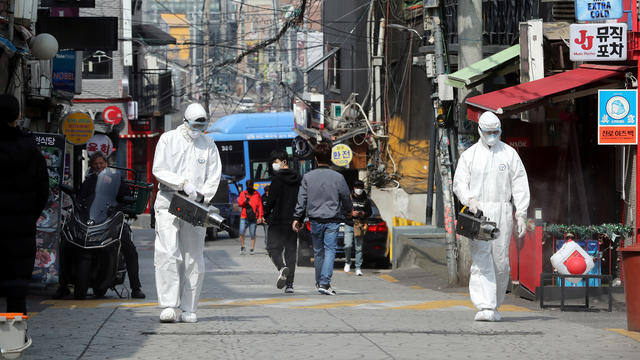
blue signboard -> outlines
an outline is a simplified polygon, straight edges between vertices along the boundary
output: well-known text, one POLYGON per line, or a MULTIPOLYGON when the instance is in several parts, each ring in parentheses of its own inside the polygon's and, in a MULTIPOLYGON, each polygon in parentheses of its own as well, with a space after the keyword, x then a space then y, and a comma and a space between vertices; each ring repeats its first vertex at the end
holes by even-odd
POLYGON ((575 9, 576 19, 579 21, 594 21, 614 19, 620 19, 623 15, 623 7, 622 0, 575 0, 575 9))
POLYGON ((76 51, 72 50, 68 50, 66 51, 59 51, 54 58, 52 64, 52 82, 53 88, 57 91, 64 91, 72 94, 75 92, 76 58, 76 51))
POLYGON ((598 90, 598 132, 599 144, 610 144, 614 145, 633 144, 637 144, 637 117, 638 113, 637 98, 638 95, 637 90, 622 89, 618 90, 613 89, 611 90, 598 90))

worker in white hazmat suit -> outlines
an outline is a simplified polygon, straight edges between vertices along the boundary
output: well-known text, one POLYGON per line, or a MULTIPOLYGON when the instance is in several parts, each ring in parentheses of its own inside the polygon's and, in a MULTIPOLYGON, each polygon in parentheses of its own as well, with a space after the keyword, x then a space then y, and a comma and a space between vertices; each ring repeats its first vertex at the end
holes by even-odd
POLYGON ((509 280, 509 246, 513 225, 513 210, 511 200, 515 208, 518 236, 523 237, 526 232, 526 217, 530 199, 529 185, 525 168, 517 152, 511 147, 500 140, 501 124, 496 115, 490 112, 484 112, 479 119, 480 141, 462 153, 455 172, 453 190, 462 204, 467 206, 472 213, 481 210, 488 219, 497 223, 500 233, 497 239, 488 241, 476 240, 469 241, 472 259, 469 286, 471 300, 478 310, 475 321, 499 321, 501 317, 497 310, 504 299, 509 280))
POLYGON ((194 226, 172 215, 168 211, 173 194, 178 191, 184 191, 190 198, 195 199, 198 193, 203 194, 205 203, 209 202, 216 192, 221 176, 221 165, 218 150, 213 140, 203 134, 209 123, 206 111, 200 104, 190 104, 184 112, 184 123, 173 130, 165 133, 160 137, 156 148, 152 172, 159 183, 159 190, 155 203, 156 225, 155 253, 154 258, 156 283, 159 304, 163 309, 160 315, 160 322, 197 322, 196 311, 205 272, 204 251, 205 228, 194 226))

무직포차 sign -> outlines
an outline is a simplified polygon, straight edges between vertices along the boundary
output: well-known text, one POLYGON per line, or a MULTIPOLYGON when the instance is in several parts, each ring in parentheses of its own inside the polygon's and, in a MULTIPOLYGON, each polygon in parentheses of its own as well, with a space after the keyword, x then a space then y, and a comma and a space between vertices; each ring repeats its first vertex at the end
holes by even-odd
POLYGON ((633 145, 637 144, 637 90, 620 89, 620 90, 613 89, 611 90, 598 90, 598 145, 633 145))
POLYGON ((618 19, 623 16, 623 9, 622 0, 575 0, 575 13, 577 21, 596 21, 618 19))
POLYGON ((627 23, 600 23, 596 24, 570 24, 570 61, 619 61, 626 60, 627 56, 627 23))

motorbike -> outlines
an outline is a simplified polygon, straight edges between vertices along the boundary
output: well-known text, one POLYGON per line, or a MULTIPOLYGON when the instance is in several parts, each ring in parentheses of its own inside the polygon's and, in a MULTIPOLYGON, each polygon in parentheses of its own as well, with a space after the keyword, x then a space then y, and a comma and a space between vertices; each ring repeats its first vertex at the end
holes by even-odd
POLYGON ((86 297, 89 288, 92 288, 94 297, 103 297, 109 289, 113 289, 121 297, 115 287, 122 284, 125 280, 126 270, 124 257, 121 251, 121 239, 124 232, 132 232, 126 221, 126 214, 121 205, 136 201, 130 196, 122 196, 117 200, 122 180, 120 172, 112 168, 106 168, 98 174, 95 189, 95 196, 89 204, 78 198, 71 188, 63 185, 62 190, 70 196, 72 200, 71 208, 63 215, 63 224, 61 242, 62 273, 67 281, 74 285, 74 297, 81 299, 86 297))

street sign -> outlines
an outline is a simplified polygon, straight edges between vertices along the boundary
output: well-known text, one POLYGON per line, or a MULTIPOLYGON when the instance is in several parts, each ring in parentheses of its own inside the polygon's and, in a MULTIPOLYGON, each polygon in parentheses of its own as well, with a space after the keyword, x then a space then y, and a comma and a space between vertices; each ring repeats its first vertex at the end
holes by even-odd
POLYGON ((626 60, 627 56, 627 24, 623 23, 599 23, 595 24, 570 24, 570 61, 619 61, 626 60))
POLYGON ((637 100, 637 90, 598 90, 598 144, 603 145, 637 145, 637 117, 638 113, 637 100))
POLYGON ((105 123, 115 125, 119 124, 122 119, 122 112, 119 107, 115 106, 107 106, 104 111, 102 115, 105 123))
POLYGON ((113 143, 110 138, 106 135, 102 134, 94 134, 91 138, 86 144, 87 148, 87 152, 90 156, 97 152, 102 152, 108 158, 113 152, 113 143))
POLYGON ((622 0, 575 0, 575 9, 576 19, 579 21, 600 21, 605 20, 618 19, 623 16, 623 9, 622 0))
POLYGON ((81 112, 75 112, 66 116, 63 122, 62 127, 63 133, 66 137, 67 141, 75 145, 83 145, 93 136, 94 130, 94 124, 90 116, 81 112))
POLYGON ((351 149, 348 145, 344 144, 338 144, 332 147, 332 156, 331 161, 337 166, 343 167, 347 167, 351 161, 353 157, 353 153, 351 149))

